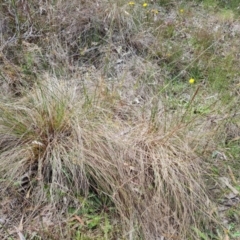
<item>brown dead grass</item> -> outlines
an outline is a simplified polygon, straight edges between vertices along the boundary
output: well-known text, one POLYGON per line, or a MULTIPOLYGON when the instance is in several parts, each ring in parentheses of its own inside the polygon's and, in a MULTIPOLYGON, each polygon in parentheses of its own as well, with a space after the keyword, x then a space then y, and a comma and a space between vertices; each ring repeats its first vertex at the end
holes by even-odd
MULTIPOLYGON (((46 202, 49 197, 52 202, 59 202, 65 195, 69 201, 74 195, 88 192, 90 187, 99 193, 106 194, 114 204, 121 220, 125 236, 129 238, 137 238, 154 239, 160 236, 174 237, 195 235, 189 227, 195 225, 200 228, 201 222, 208 219, 209 200, 205 192, 202 177, 201 159, 196 156, 191 149, 189 141, 184 135, 186 124, 168 124, 162 115, 155 118, 154 124, 148 119, 142 119, 137 115, 132 123, 126 124, 122 117, 116 114, 116 107, 121 105, 115 104, 115 108, 109 108, 103 103, 102 92, 98 101, 85 103, 81 99, 74 86, 69 88, 65 84, 49 79, 46 85, 36 87, 23 101, 13 104, 1 104, 1 166, 1 177, 10 183, 19 182, 22 189, 21 180, 26 174, 29 182, 26 190, 37 202, 41 201, 46 202), (49 187, 48 191, 43 187, 47 184, 49 187)), ((134 116, 134 111, 128 113, 134 116)))
MULTIPOLYGON (((83 207, 77 198, 81 195, 86 196, 92 191, 100 198, 104 195, 114 204, 117 214, 113 216, 120 222, 121 238, 132 239, 157 239, 163 237, 167 239, 199 239, 199 235, 191 229, 205 229, 212 217, 213 209, 205 190, 203 175, 208 167, 203 162, 215 149, 222 118, 218 116, 225 112, 218 100, 219 95, 207 90, 211 83, 207 77, 220 58, 224 57, 219 68, 233 66, 236 61, 226 57, 229 49, 228 41, 233 43, 230 51, 235 53, 237 44, 232 38, 239 35, 239 24, 235 23, 232 15, 227 19, 210 13, 206 18, 195 7, 187 6, 181 14, 177 3, 171 3, 172 8, 159 6, 153 0, 151 8, 156 8, 159 12, 155 14, 138 4, 132 7, 124 1, 75 1, 68 2, 59 0, 54 2, 44 1, 5 1, 0 7, 0 71, 1 75, 0 88, 0 169, 1 191, 13 198, 19 199, 19 214, 9 220, 14 227, 19 222, 21 217, 25 217, 25 225, 31 225, 31 218, 36 222, 41 221, 34 216, 46 208, 49 214, 50 228, 57 223, 51 220, 61 213, 66 213, 63 218, 67 218, 68 206, 83 207), (195 99, 196 89, 187 87, 182 81, 196 73, 200 75, 195 80, 202 86, 195 99), (192 94, 200 113, 198 117, 192 113, 192 106, 185 107, 179 100, 191 99, 192 94), (30 205, 37 205, 35 209, 23 212, 30 205), (213 24, 217 24, 213 33, 209 33, 213 24), (185 90, 174 89, 178 84, 185 90), (229 35, 224 34, 230 25, 229 35), (178 98, 183 92, 187 97, 178 98), (229 40, 224 42, 222 36, 229 40), (207 114, 208 110, 214 112, 207 114)), ((72 237, 49 230, 44 236, 68 238, 72 237)), ((221 76, 216 71, 212 73, 213 82, 221 76)), ((239 82, 239 76, 232 74, 236 87, 239 82)), ((65 222, 59 219, 60 229, 65 227, 65 222)), ((225 76, 221 79, 225 82, 225 76)))

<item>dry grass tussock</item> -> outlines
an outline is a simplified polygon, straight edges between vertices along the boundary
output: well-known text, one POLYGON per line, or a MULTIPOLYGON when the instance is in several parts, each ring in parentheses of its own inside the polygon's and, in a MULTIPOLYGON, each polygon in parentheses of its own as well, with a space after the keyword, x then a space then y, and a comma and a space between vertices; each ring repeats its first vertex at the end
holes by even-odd
MULTIPOLYGON (((93 189, 98 193, 107 195, 115 205, 121 221, 125 236, 130 239, 138 239, 142 236, 146 239, 156 239, 161 236, 168 238, 194 236, 191 226, 201 227, 201 222, 210 219, 208 215, 209 201, 204 189, 202 178, 202 162, 191 150, 189 139, 184 136, 188 130, 183 123, 170 128, 164 117, 160 116, 156 118, 154 124, 148 119, 141 119, 138 114, 133 122, 126 123, 121 117, 116 116, 116 111, 99 101, 95 101, 90 95, 86 96, 77 88, 53 79, 49 79, 40 85, 36 85, 22 100, 11 104, 1 102, 0 109, 1 113, 0 126, 1 139, 0 146, 1 151, 0 160, 1 177, 7 183, 19 183, 18 188, 24 188, 21 184, 23 177, 28 178, 28 185, 24 190, 37 202, 46 202, 49 198, 54 203, 61 201, 63 196, 67 196, 68 201, 78 194, 86 194, 93 189)), ((134 111, 128 113, 133 115, 134 111)))

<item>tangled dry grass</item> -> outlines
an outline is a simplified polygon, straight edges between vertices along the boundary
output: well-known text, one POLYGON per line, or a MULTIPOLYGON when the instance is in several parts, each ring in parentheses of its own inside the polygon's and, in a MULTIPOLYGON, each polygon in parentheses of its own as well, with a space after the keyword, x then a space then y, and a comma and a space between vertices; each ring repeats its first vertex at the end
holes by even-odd
MULTIPOLYGON (((216 219, 216 208, 210 199, 205 179, 209 180, 209 165, 207 160, 223 139, 224 123, 238 116, 236 108, 239 99, 237 67, 233 64, 237 61, 235 36, 240 34, 239 25, 232 12, 223 12, 220 16, 209 13, 208 22, 201 12, 191 13, 196 8, 187 2, 184 10, 179 2, 152 1, 147 6, 139 3, 131 4, 125 1, 54 1, 6 1, 0 5, 0 88, 0 203, 0 234, 5 239, 24 233, 30 239, 90 239, 152 239, 199 239, 204 236, 201 232, 214 233, 221 228, 216 219), (111 212, 105 205, 102 210, 97 209, 99 216, 104 212, 105 223, 89 225, 84 219, 85 203, 94 194, 96 202, 108 201, 115 211, 111 212), (228 34, 224 35, 233 44, 229 54, 229 44, 223 42, 223 34, 228 29, 228 34), (72 227, 69 222, 72 216, 80 223, 72 227), (196 76, 192 86, 188 86, 188 79, 196 76), (236 87, 229 91, 231 83, 226 83, 226 77, 236 87), (214 23, 216 27, 212 33, 208 31, 214 23), (45 223, 39 227, 43 214, 45 223), (14 229, 20 221, 22 228, 14 229), (4 209, 7 201, 11 207, 4 209), (49 226, 47 233, 41 231, 49 226), (88 234, 83 228, 88 226, 88 234), (36 231, 39 236, 32 237, 36 231), (69 213, 74 208, 74 215, 69 213), (111 228, 106 222, 111 221, 111 228)), ((91 208, 86 217, 93 213, 91 208)))
POLYGON ((8 183, 19 182, 19 188, 25 189, 21 180, 28 178, 29 182, 24 191, 31 195, 36 203, 50 201, 57 203, 64 195, 69 202, 77 194, 87 194, 92 188, 99 193, 105 193, 114 204, 122 222, 122 227, 125 235, 132 239, 143 237, 147 239, 155 239, 161 236, 169 237, 174 236, 187 236, 189 232, 188 226, 194 224, 198 225, 209 217, 208 212, 210 202, 205 192, 202 177, 201 159, 192 150, 189 141, 184 135, 185 127, 184 122, 170 127, 161 114, 153 125, 150 120, 134 117, 135 121, 127 124, 113 110, 104 108, 102 103, 94 102, 85 105, 84 96, 77 92, 77 87, 69 87, 65 84, 53 79, 48 79, 47 83, 41 86, 37 85, 21 102, 1 104, 1 162, 0 166, 2 179, 8 183), (46 183, 49 188, 47 192, 44 187, 46 183))

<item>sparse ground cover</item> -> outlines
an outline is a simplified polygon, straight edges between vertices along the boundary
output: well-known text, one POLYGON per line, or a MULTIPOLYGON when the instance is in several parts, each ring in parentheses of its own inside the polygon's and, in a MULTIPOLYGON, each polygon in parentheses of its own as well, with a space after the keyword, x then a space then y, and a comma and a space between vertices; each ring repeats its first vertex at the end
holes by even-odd
POLYGON ((0 235, 2 239, 72 239, 76 240, 99 239, 214 239, 218 240, 240 239, 239 213, 240 209, 240 116, 239 108, 240 90, 239 51, 240 29, 240 5, 238 0, 168 1, 126 1, 122 0, 64 1, 34 1, 0 0, 0 203, 0 235))

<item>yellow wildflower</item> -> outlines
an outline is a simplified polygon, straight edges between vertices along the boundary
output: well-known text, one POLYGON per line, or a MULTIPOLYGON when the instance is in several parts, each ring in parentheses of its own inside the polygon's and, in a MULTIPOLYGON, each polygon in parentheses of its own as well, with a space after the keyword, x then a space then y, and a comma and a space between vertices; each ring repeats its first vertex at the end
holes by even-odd
POLYGON ((189 81, 190 84, 193 84, 195 81, 195 79, 191 78, 189 81))
POLYGON ((180 9, 180 13, 184 13, 184 9, 180 9))
POLYGON ((144 4, 141 6, 146 7, 149 5, 147 3, 142 3, 144 4))
POLYGON ((135 5, 135 2, 131 1, 127 4, 131 6, 135 5))

